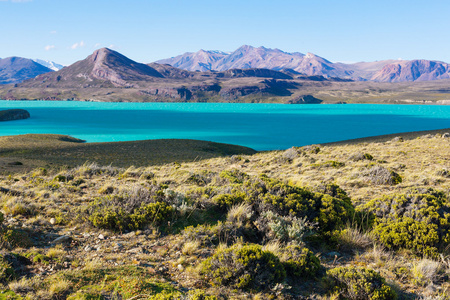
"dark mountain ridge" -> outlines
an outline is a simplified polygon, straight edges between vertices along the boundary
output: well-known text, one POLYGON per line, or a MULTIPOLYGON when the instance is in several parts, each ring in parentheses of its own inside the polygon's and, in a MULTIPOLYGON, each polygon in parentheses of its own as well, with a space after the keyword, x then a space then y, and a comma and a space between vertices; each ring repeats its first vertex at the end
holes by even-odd
POLYGON ((0 84, 11 84, 18 83, 26 79, 34 77, 41 74, 54 71, 40 64, 33 61, 34 60, 18 57, 7 57, 9 58, 0 59, 0 84))

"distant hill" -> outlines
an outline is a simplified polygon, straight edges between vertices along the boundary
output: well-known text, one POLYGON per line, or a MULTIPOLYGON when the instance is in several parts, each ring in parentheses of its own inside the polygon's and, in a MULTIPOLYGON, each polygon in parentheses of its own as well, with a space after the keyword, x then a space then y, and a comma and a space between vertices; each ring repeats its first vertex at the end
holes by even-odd
POLYGON ((371 80, 375 81, 388 82, 420 81, 425 81, 445 79, 450 79, 450 65, 443 62, 424 60, 412 60, 410 61, 403 61, 386 65, 372 76, 371 80))
POLYGON ((56 72, 41 75, 25 82, 20 86, 27 87, 70 87, 74 88, 103 87, 132 87, 134 82, 145 81, 150 81, 156 78, 163 78, 164 76, 156 70, 148 65, 136 62, 115 51, 105 48, 103 48, 96 51, 85 59, 77 62, 56 72))
POLYGON ((209 70, 222 71, 233 69, 243 69, 260 68, 276 70, 290 70, 310 76, 319 75, 327 77, 335 77, 363 81, 398 82, 446 79, 450 77, 448 64, 436 61, 422 60, 405 61, 401 60, 387 60, 372 62, 361 62, 349 64, 343 63, 334 63, 322 57, 311 53, 303 54, 298 52, 292 53, 285 52, 278 49, 274 49, 245 45, 230 53, 203 50, 193 53, 187 53, 174 57, 157 61, 157 63, 169 64, 175 67, 191 71, 205 71, 209 70))
POLYGON ((0 84, 12 84, 21 82, 27 79, 36 77, 38 75, 50 72, 52 72, 52 70, 40 64, 33 61, 34 60, 18 57, 7 57, 9 58, 0 59, 0 84))

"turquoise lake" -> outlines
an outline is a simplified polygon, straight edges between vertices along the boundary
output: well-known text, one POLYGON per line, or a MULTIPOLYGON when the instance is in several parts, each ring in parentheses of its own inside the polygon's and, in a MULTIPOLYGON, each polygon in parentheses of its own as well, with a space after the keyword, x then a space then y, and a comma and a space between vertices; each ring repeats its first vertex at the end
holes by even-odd
POLYGON ((172 138, 195 139, 243 145, 259 150, 286 149, 290 147, 402 132, 450 128, 450 106, 426 105, 391 105, 361 104, 327 105, 239 104, 207 103, 111 103, 60 101, 10 101, 0 100, 0 109, 23 108, 31 113, 31 119, 0 123, 0 136, 34 133, 48 133, 69 135, 91 142, 126 141, 137 140, 172 138))

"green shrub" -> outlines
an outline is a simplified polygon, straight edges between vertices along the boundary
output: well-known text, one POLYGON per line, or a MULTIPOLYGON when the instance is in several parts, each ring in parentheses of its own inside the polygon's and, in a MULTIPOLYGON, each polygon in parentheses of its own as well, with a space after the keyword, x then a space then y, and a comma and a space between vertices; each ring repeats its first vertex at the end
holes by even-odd
POLYGON ((366 153, 362 156, 364 156, 364 159, 369 160, 373 160, 373 156, 371 154, 367 153, 366 153))
POLYGON ((5 257, 0 255, 0 282, 5 284, 15 278, 16 276, 15 270, 13 269, 11 265, 5 257))
POLYGON ((35 254, 32 260, 35 263, 49 264, 50 258, 48 256, 41 254, 35 254))
POLYGON ((398 298, 394 290, 385 284, 385 279, 376 272, 369 269, 353 267, 339 267, 330 270, 327 272, 329 283, 334 292, 338 292, 344 299, 359 300, 393 300, 398 298))
POLYGON ((27 232, 27 231, 10 227, 2 227, 4 228, 0 228, 0 244, 9 248, 13 249, 19 247, 28 247, 32 244, 29 236, 27 232))
POLYGON ((446 245, 450 242, 450 205, 444 193, 430 190, 413 190, 407 194, 398 194, 391 196, 384 196, 369 202, 362 208, 375 215, 374 235, 388 248, 396 250, 402 248, 412 250, 419 254, 430 256, 436 256, 439 251, 444 249, 446 245))
POLYGON ((199 186, 203 186, 207 185, 210 181, 208 178, 201 174, 191 174, 185 181, 186 183, 195 184, 199 186))
POLYGON ((316 277, 321 267, 319 259, 307 248, 302 248, 296 245, 291 245, 282 250, 281 258, 282 262, 287 274, 287 276, 291 277, 307 279, 316 277))
POLYGON ((326 162, 311 164, 311 167, 317 168, 324 167, 328 167, 339 168, 345 166, 345 163, 336 161, 326 161, 326 162))
POLYGON ((264 176, 260 176, 265 184, 266 193, 259 196, 267 207, 266 210, 269 209, 274 211, 280 215, 292 215, 301 218, 306 217, 308 221, 319 224, 317 228, 319 233, 327 235, 334 230, 344 227, 354 214, 354 208, 349 198, 339 199, 326 194, 311 192, 303 188, 292 185, 285 184, 279 181, 264 176))
POLYGON ((200 274, 210 279, 213 285, 220 286, 227 286, 247 290, 263 290, 269 288, 275 284, 284 280, 286 273, 283 266, 278 258, 271 252, 262 250, 261 246, 253 244, 248 245, 235 245, 226 249, 217 251, 214 255, 202 263, 201 267, 200 274))
POLYGON ((212 201, 216 204, 222 209, 226 209, 231 207, 236 204, 242 203, 244 200, 242 196, 234 194, 219 194, 221 195, 217 195, 212 198, 212 201))
POLYGON ((347 193, 341 188, 336 184, 332 183, 319 187, 319 192, 320 192, 345 201, 351 203, 351 200, 347 193))
POLYGON ((164 220, 168 220, 174 212, 173 207, 163 202, 159 202, 146 204, 142 204, 139 208, 135 209, 130 212, 126 211, 124 208, 115 206, 108 206, 101 202, 95 202, 90 205, 88 219, 92 225, 99 228, 123 231, 126 230, 132 230, 141 229, 148 224, 153 224, 157 225, 161 224, 164 220))
POLYGON ((66 182, 67 180, 66 176, 60 175, 56 175, 53 179, 53 181, 62 182, 66 182))
POLYGON ((206 294, 203 290, 196 289, 198 290, 191 290, 188 294, 187 300, 217 300, 217 297, 215 296, 210 295, 206 294))
POLYGON ((149 297, 149 298, 146 299, 153 300, 172 300, 183 299, 182 294, 179 292, 172 292, 164 291, 162 292, 157 294, 149 297))
POLYGON ((227 180, 231 183, 241 184, 242 183, 250 177, 245 173, 238 170, 225 170, 227 171, 223 171, 219 174, 220 178, 226 179, 227 180))

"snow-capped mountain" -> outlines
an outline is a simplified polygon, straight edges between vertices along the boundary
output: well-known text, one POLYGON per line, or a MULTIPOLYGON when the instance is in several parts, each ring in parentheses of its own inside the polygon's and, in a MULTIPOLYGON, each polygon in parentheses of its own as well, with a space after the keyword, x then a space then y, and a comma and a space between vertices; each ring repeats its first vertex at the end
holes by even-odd
POLYGON ((50 69, 54 71, 57 71, 63 68, 65 66, 56 63, 52 61, 47 61, 39 59, 33 59, 33 61, 50 69))

